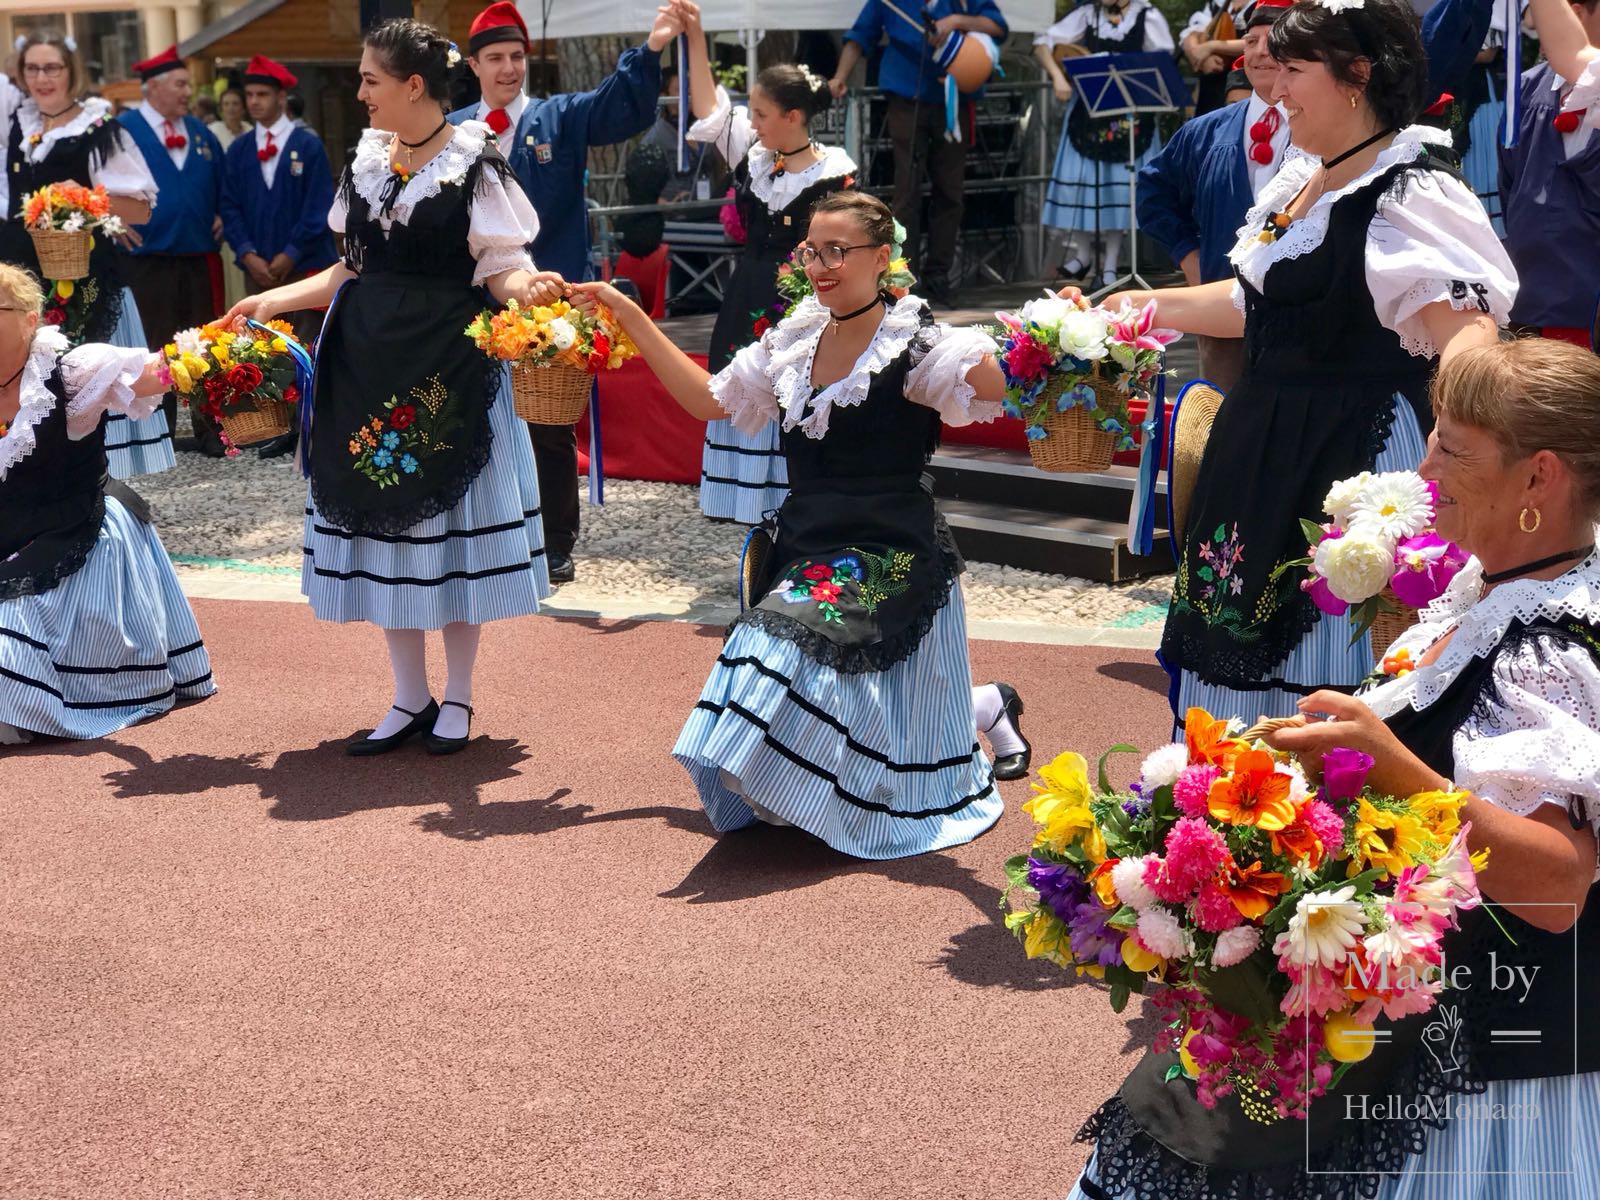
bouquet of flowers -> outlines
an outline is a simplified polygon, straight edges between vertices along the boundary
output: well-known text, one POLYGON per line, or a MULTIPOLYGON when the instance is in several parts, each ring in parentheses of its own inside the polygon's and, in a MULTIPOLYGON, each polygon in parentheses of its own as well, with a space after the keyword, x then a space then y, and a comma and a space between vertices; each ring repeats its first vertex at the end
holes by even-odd
POLYGON ((33 240, 44 277, 53 280, 78 280, 89 274, 89 255, 93 245, 93 233, 97 231, 114 237, 126 231, 122 221, 111 213, 110 199, 104 187, 99 185, 91 189, 76 184, 54 183, 43 187, 23 198, 22 220, 33 240))
MULTIPOLYGON (((1357 639, 1383 615, 1398 616, 1401 607, 1418 610, 1441 595, 1468 559, 1464 551, 1432 530, 1436 508, 1436 487, 1411 470, 1376 474, 1368 472, 1334 483, 1324 502, 1327 522, 1301 521, 1310 549, 1307 557, 1281 565, 1275 575, 1293 567, 1309 567, 1309 575, 1301 584, 1322 612, 1337 616, 1351 613, 1357 639)), ((1391 632, 1390 642, 1411 620, 1404 619, 1391 632)))
POLYGON ((1091 305, 1085 298, 1065 299, 1051 293, 1026 303, 1018 313, 998 312, 999 360, 1008 384, 1005 412, 1024 421, 1035 464, 1046 470, 1105 470, 1115 452, 1135 446, 1127 400, 1131 392, 1147 388, 1161 371, 1165 347, 1182 335, 1155 326, 1156 304, 1152 301, 1139 311, 1127 305, 1116 311, 1091 305), (1052 437, 1060 440, 1054 447, 1046 443, 1052 437))
POLYGON ((516 412, 524 420, 542 424, 571 424, 578 420, 589 400, 593 376, 603 370, 616 369, 639 352, 608 310, 601 308, 591 317, 560 299, 548 306, 524 307, 514 299, 498 312, 484 311, 463 331, 484 354, 512 363, 516 412))
MULTIPOLYGON (((774 316, 759 315, 753 330, 756 337, 760 337, 774 321, 789 316, 804 298, 814 294, 814 287, 808 274, 791 253, 788 261, 779 265, 776 283, 781 298, 774 306, 774 316)), ((900 253, 900 245, 896 242, 895 253, 882 280, 883 291, 896 301, 907 295, 917 280, 909 268, 908 260, 900 253)))
POLYGON ((235 329, 213 324, 181 331, 163 348, 164 368, 173 390, 219 425, 232 454, 235 446, 258 442, 287 433, 292 426, 292 409, 302 398, 301 378, 305 365, 296 358, 292 326, 275 319, 261 326, 251 323, 235 329))
MULTIPOLYGON (((1257 1120, 1306 1116, 1306 1106, 1373 1050, 1373 1022, 1428 1011, 1445 984, 1440 941, 1459 913, 1480 903, 1475 874, 1485 860, 1469 854, 1459 812, 1466 793, 1430 792, 1403 797, 1381 794, 1366 784, 1373 759, 1355 750, 1333 750, 1323 756, 1320 785, 1314 786, 1298 763, 1196 707, 1186 713, 1184 742, 1163 747, 1143 759, 1138 780, 1122 791, 1111 787, 1101 758, 1097 790, 1091 788, 1085 759, 1069 751, 1041 770, 1043 784, 1025 807, 1038 825, 1032 848, 1007 862, 1006 922, 1029 954, 1105 980, 1113 1009, 1121 1011, 1132 992, 1146 993, 1164 1025, 1154 1049, 1179 1054, 1167 1077, 1189 1076, 1206 1108, 1234 1092, 1257 1120)), ((1136 751, 1120 744, 1106 754, 1136 751)))

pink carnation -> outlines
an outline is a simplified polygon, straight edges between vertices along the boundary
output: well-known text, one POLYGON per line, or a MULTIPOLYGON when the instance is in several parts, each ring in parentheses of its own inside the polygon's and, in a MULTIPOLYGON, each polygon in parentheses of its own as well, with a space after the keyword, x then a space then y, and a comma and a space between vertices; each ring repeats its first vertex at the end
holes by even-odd
POLYGON ((1189 765, 1175 782, 1173 792, 1174 802, 1182 812, 1191 817, 1203 817, 1209 810, 1208 798, 1212 783, 1221 776, 1220 770, 1209 762, 1189 765))
POLYGON ((1328 804, 1320 800, 1313 800, 1302 809, 1301 820, 1316 836, 1330 856, 1337 854, 1344 841, 1344 819, 1328 804))
POLYGON ((1019 331, 1011 336, 1005 349, 1004 364, 1006 372, 1012 380, 1029 381, 1041 377, 1056 363, 1056 352, 1029 334, 1019 331))
POLYGON ((1166 837, 1166 871, 1175 885, 1181 887, 1186 895, 1191 895, 1204 883, 1215 876, 1228 858, 1227 844, 1221 834, 1203 821, 1194 817, 1183 817, 1178 820, 1166 837))
POLYGON ((1202 886, 1194 905, 1194 916, 1199 929, 1208 932, 1222 932, 1240 925, 1243 918, 1227 891, 1213 880, 1202 886))
POLYGON ((1188 899, 1189 891, 1169 873, 1164 859, 1149 855, 1145 863, 1142 879, 1144 884, 1158 899, 1171 904, 1182 904, 1188 899))

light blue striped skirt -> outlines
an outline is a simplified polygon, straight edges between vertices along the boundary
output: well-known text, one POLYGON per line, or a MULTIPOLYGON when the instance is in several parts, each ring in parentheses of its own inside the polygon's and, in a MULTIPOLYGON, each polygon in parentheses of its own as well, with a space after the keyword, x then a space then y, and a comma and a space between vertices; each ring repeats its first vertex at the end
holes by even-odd
MULTIPOLYGON (((1351 645, 1352 624, 1347 618, 1323 615, 1290 653, 1274 674, 1274 681, 1287 685, 1250 691, 1206 682, 1187 671, 1182 671, 1177 693, 1176 715, 1179 721, 1190 706, 1200 706, 1218 718, 1238 717, 1250 724, 1258 717, 1294 715, 1299 698, 1329 685, 1354 686, 1370 674, 1378 658, 1368 633, 1351 645)), ((1374 470, 1379 472, 1416 469, 1427 450, 1410 402, 1399 396, 1394 402, 1395 417, 1387 443, 1379 453, 1374 470)))
POLYGON ((525 427, 514 415, 508 369, 489 412, 493 438, 491 458, 457 505, 396 535, 359 535, 323 521, 308 494, 303 551, 302 588, 318 618, 338 622, 367 621, 386 629, 435 630, 454 622, 478 624, 536 613, 549 590, 537 471, 525 427))
POLYGON ((843 674, 814 662, 799 646, 746 623, 735 626, 672 752, 690 772, 713 827, 720 833, 748 826, 758 819, 751 802, 780 820, 798 826, 844 853, 871 860, 904 857, 968 842, 997 822, 1004 808, 989 762, 976 740, 963 599, 958 579, 925 638, 911 656, 882 672, 843 674))
MULTIPOLYGON (((1374 1200, 1594 1200, 1600 1178, 1600 1072, 1573 1076, 1491 1082, 1483 1096, 1452 1096, 1455 1114, 1442 1129, 1427 1131, 1424 1152, 1407 1158, 1401 1171, 1382 1177, 1374 1200)), ((1066 1200, 1090 1200, 1079 1182, 1066 1200)), ((1093 1158, 1084 1171, 1090 1181, 1099 1181, 1093 1158)))
MULTIPOLYGON (((105 431, 108 471, 112 478, 123 480, 140 475, 157 473, 174 467, 176 462, 171 434, 164 413, 159 409, 149 417, 135 421, 114 413, 108 416, 105 431)), ((121 316, 110 338, 110 344, 126 348, 146 348, 147 342, 139 311, 132 290, 124 287, 121 316)))
POLYGON ((739 432, 728 419, 708 421, 702 464, 699 507, 707 517, 731 519, 750 525, 759 524, 766 512, 778 509, 788 492, 787 466, 780 447, 780 425, 778 421, 768 422, 759 433, 750 435, 739 432))
POLYGON ((82 568, 45 593, 0 601, 0 721, 35 733, 81 739, 100 737, 171 709, 177 700, 201 699, 215 692, 210 663, 191 609, 155 529, 136 520, 116 499, 108 497, 98 539, 82 568))
POLYGON ((1462 162, 1462 173, 1472 190, 1481 200, 1494 228, 1496 236, 1503 239, 1505 235, 1500 187, 1499 143, 1505 107, 1501 94, 1503 87, 1503 73, 1499 78, 1494 71, 1488 71, 1490 97, 1476 108, 1469 126, 1469 145, 1462 162))
MULTIPOLYGON (((1107 163, 1087 159, 1073 147, 1064 122, 1043 209, 1042 224, 1062 230, 1101 231, 1126 230, 1129 224, 1130 174, 1126 161, 1107 163)), ((1147 151, 1135 160, 1136 169, 1147 165, 1162 148, 1159 133, 1147 151)))

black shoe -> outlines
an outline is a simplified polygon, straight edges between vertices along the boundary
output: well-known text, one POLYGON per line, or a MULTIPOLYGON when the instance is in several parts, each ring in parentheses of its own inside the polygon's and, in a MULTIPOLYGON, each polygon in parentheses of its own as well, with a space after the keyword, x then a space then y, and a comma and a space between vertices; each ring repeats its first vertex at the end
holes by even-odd
POLYGON ((575 581, 575 565, 570 555, 556 553, 552 551, 548 553, 547 559, 549 580, 553 584, 560 584, 575 581))
POLYGON ((424 709, 418 712, 403 709, 396 705, 393 709, 413 718, 410 722, 394 734, 378 739, 370 738, 371 730, 360 731, 345 744, 346 755, 361 757, 381 755, 395 749, 419 733, 430 730, 438 715, 439 707, 431 698, 424 709))
POLYGON ((423 739, 425 748, 429 754, 439 756, 453 754, 463 749, 470 739, 470 725, 474 711, 472 707, 455 701, 445 700, 440 707, 451 706, 465 709, 468 714, 468 735, 457 738, 448 738, 440 736, 430 731, 423 739))
POLYGON ((209 458, 225 458, 225 449, 219 441, 203 442, 196 437, 173 438, 174 450, 179 453, 198 453, 209 458))
POLYGON ((260 446, 257 451, 259 459, 267 459, 275 458, 294 453, 297 443, 297 436, 295 432, 291 432, 268 441, 260 446))
POLYGON ((1031 763, 1031 745, 1021 731, 1020 718, 1024 710, 1023 700, 1009 684, 996 682, 995 686, 999 692, 1003 701, 1002 717, 1008 720, 1023 744, 1023 748, 1020 752, 996 758, 994 762, 994 778, 1005 781, 1020 779, 1028 775, 1031 763))

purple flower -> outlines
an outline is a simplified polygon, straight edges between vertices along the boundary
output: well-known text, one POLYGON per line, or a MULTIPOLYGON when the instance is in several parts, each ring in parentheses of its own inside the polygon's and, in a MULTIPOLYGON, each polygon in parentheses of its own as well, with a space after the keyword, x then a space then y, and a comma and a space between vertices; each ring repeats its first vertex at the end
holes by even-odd
POLYGON ((1391 580, 1391 586, 1400 602, 1412 608, 1420 608, 1438 598, 1466 563, 1466 555, 1460 548, 1429 531, 1400 542, 1396 554, 1397 569, 1391 580))
POLYGON ((1046 862, 1030 857, 1028 865, 1028 885, 1039 893, 1041 902, 1064 922, 1070 923, 1074 910, 1089 898, 1089 885, 1080 873, 1071 865, 1046 862))
POLYGON ((1327 801, 1334 803, 1342 803, 1352 800, 1360 794, 1374 762, 1372 756, 1360 751, 1342 747, 1326 751, 1323 756, 1323 782, 1327 801))
POLYGON ((1310 595, 1319 610, 1330 615, 1341 616, 1348 612, 1349 605, 1333 594, 1327 580, 1320 576, 1313 576, 1302 583, 1301 588, 1310 595))
POLYGON ((1075 958, 1081 962, 1097 962, 1102 966, 1114 966, 1121 962, 1121 944, 1126 934, 1107 923, 1112 913, 1096 900, 1091 899, 1078 904, 1071 917, 1063 917, 1070 930, 1069 940, 1075 958))

